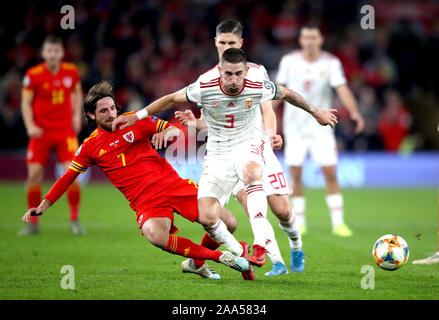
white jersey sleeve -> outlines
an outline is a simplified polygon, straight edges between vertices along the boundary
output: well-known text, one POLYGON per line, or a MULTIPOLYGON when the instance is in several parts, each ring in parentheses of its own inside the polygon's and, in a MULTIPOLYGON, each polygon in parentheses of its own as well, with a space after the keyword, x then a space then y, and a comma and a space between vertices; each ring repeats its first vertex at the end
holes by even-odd
POLYGON ((289 82, 288 75, 289 67, 288 62, 288 58, 287 56, 283 56, 279 64, 279 66, 276 78, 276 82, 280 84, 285 85, 289 82))
POLYGON ((200 78, 198 78, 197 81, 191 84, 187 87, 186 96, 186 97, 189 102, 193 102, 199 104, 201 104, 201 93, 200 82, 200 78))
POLYGON ((264 103, 262 102, 273 100, 276 94, 278 89, 276 84, 273 82, 268 80, 264 80, 263 82, 262 91, 262 97, 260 103, 264 103))
POLYGON ((347 83, 344 73, 342 65, 339 59, 335 57, 331 61, 329 69, 330 71, 329 82, 331 87, 335 88, 341 85, 343 85, 347 83))

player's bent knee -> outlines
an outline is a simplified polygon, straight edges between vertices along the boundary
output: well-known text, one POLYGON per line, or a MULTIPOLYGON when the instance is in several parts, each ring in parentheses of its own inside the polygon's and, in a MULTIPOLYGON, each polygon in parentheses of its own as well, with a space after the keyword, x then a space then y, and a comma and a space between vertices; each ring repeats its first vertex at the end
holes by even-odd
POLYGON ((215 224, 221 216, 221 212, 222 208, 216 199, 210 198, 201 198, 198 203, 198 207, 199 213, 198 222, 199 222, 205 227, 209 227, 215 224))
POLYGON ((222 207, 221 215, 221 219, 225 224, 229 232, 232 233, 237 229, 238 223, 236 219, 227 209, 223 208, 222 207))
POLYGON ((165 249, 169 240, 169 233, 164 230, 159 230, 154 226, 145 222, 146 223, 142 226, 142 230, 143 234, 148 241, 155 246, 161 248, 161 249, 165 249))
POLYGON ((291 219, 292 210, 287 196, 281 196, 273 195, 269 197, 269 204, 272 211, 279 220, 287 222, 291 219))

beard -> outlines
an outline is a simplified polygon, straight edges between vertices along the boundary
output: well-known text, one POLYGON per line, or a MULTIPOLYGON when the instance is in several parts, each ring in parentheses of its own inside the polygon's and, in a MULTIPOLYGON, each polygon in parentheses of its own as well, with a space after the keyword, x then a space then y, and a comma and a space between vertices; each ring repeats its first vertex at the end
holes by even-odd
POLYGON ((111 132, 112 130, 112 123, 114 119, 109 120, 109 119, 102 121, 98 123, 99 127, 100 127, 105 130, 111 132))

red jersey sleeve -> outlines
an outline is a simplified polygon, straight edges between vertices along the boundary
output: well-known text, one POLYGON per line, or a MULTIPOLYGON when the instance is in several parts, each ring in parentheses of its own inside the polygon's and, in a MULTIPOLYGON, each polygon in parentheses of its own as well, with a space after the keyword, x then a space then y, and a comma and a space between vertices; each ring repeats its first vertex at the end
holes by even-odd
POLYGON ((34 92, 35 92, 36 87, 36 83, 34 78, 28 70, 25 75, 23 79, 22 85, 22 89, 24 90, 28 90, 34 92))
POLYGON ((87 169, 88 167, 93 165, 95 162, 92 156, 91 157, 90 147, 86 140, 81 145, 76 152, 74 157, 69 167, 69 169, 70 169, 78 173, 84 173, 87 169))
POLYGON ((164 130, 170 126, 175 126, 182 130, 182 126, 180 124, 174 123, 170 123, 155 116, 150 116, 140 121, 139 120, 139 124, 143 130, 145 130, 147 135, 151 136, 155 134, 164 130))
POLYGON ((44 198, 45 199, 49 200, 52 204, 56 202, 68 189, 70 186, 75 180, 79 173, 74 171, 69 168, 63 176, 57 180, 55 184, 52 187, 44 198))

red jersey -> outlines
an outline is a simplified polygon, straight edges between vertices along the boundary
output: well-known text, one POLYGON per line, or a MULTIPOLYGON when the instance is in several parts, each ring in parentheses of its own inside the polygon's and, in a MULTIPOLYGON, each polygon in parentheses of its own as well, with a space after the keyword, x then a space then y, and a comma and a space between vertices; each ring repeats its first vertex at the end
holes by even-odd
POLYGON ((53 74, 48 70, 46 64, 42 63, 27 70, 23 82, 23 90, 33 92, 32 106, 34 121, 36 125, 44 129, 45 133, 48 131, 57 133, 62 132, 73 132, 72 119, 72 111, 71 94, 76 85, 79 81, 79 75, 76 67, 73 63, 62 62, 57 73, 53 74))
POLYGON ((115 187, 119 189, 130 203, 131 208, 136 211, 146 205, 157 202, 170 185, 183 180, 167 161, 165 158, 161 158, 148 139, 154 134, 163 130, 168 127, 169 123, 154 116, 150 116, 125 129, 110 132, 97 128, 80 146, 71 164, 70 169, 77 172, 85 172, 90 165, 98 165, 115 187))

